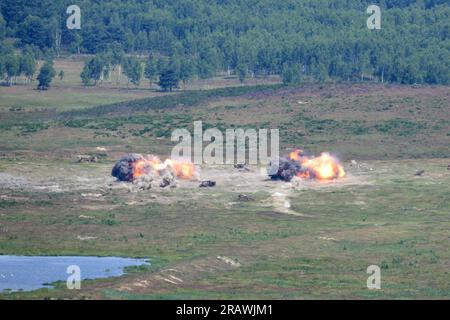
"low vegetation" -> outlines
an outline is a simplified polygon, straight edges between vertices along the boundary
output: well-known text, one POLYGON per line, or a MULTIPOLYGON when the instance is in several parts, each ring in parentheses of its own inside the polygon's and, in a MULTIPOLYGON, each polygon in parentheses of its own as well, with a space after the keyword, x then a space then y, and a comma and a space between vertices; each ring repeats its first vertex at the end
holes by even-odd
MULTIPOLYGON (((24 96, 13 87, 0 89, 7 93, 0 102, 0 254, 43 255, 82 255, 148 257, 153 262, 150 267, 129 269, 129 274, 123 277, 83 282, 81 291, 68 291, 63 283, 57 283, 55 289, 0 294, 3 299, 24 298, 110 299, 271 298, 445 298, 449 295, 448 269, 450 254, 447 244, 450 230, 448 221, 449 193, 449 92, 446 86, 416 86, 330 83, 293 86, 274 85, 248 86, 171 93, 134 100, 137 93, 122 92, 123 88, 94 88, 100 103, 81 103, 77 94, 62 96, 58 103, 45 107, 39 105, 50 91, 24 96), (190 187, 134 193, 117 187, 110 176, 113 162, 127 152, 153 153, 166 157, 173 146, 169 136, 174 128, 185 128, 191 131, 195 120, 202 120, 205 128, 280 128, 282 153, 293 147, 302 147, 316 153, 326 150, 338 154, 345 166, 347 180, 327 185, 310 183, 299 189, 284 188, 283 182, 267 182, 257 173, 244 173, 228 181, 229 168, 213 177, 219 181, 215 188, 199 188, 196 181, 190 187), (382 290, 373 291, 366 289, 366 268, 373 263, 382 267, 382 290), (273 193, 289 192, 290 214, 273 205, 273 193), (79 154, 98 156, 98 163, 76 163, 79 154), (241 193, 250 194, 253 201, 238 201, 241 193), (170 275, 183 280, 174 284, 166 281, 170 275), (256 185, 246 186, 249 177, 256 177, 256 185), (420 170, 424 171, 421 176, 414 176, 420 170)), ((54 79, 55 85, 67 80, 67 91, 75 80, 72 72, 65 72, 64 80, 54 79)))

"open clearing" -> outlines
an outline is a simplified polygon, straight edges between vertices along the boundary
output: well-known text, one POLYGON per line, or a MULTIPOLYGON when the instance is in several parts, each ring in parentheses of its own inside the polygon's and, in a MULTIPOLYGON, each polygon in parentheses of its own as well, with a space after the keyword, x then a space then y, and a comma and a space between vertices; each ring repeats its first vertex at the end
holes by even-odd
POLYGON ((448 268, 450 263, 449 200, 450 175, 443 160, 435 160, 367 161, 353 167, 346 163, 347 178, 330 183, 304 181, 289 183, 270 181, 255 168, 250 172, 238 172, 226 167, 202 168, 200 178, 215 178, 218 184, 216 188, 198 188, 198 181, 182 181, 177 189, 159 189, 136 192, 127 183, 118 183, 109 177, 110 164, 81 165, 63 161, 1 162, 4 176, 0 188, 2 193, 0 249, 3 254, 116 255, 153 258, 153 267, 117 279, 83 282, 83 290, 73 293, 60 287, 55 290, 42 289, 32 293, 14 294, 8 297, 121 298, 280 298, 446 297, 449 291, 448 268), (383 290, 375 292, 365 289, 366 274, 365 270, 371 264, 381 265, 383 290), (238 201, 239 193, 249 195, 253 201, 238 201), (427 173, 418 178, 414 174, 420 167, 427 173))
MULTIPOLYGON (((143 79, 139 86, 129 84, 125 75, 117 70, 112 70, 110 78, 99 82, 97 86, 83 86, 81 81, 80 74, 86 60, 91 56, 74 56, 54 60, 54 67, 57 72, 64 71, 64 78, 54 77, 52 84, 52 89, 48 91, 37 91, 37 81, 27 84, 24 77, 19 77, 17 86, 9 87, 0 86, 0 111, 11 109, 31 112, 44 109, 61 111, 71 109, 82 108, 143 98, 167 95, 167 92, 160 92, 158 87, 155 83, 150 84, 148 80, 143 79)), ((218 77, 208 79, 197 79, 189 81, 185 86, 185 90, 197 90, 236 86, 240 84, 236 76, 218 77)), ((258 84, 272 84, 281 83, 278 75, 264 78, 247 79, 245 83, 253 85, 258 84)))
POLYGON ((205 298, 448 298, 450 291, 450 170, 446 169, 450 162, 450 91, 448 87, 422 87, 343 84, 299 87, 244 87, 196 93, 191 92, 85 109, 78 108, 68 100, 60 110, 33 108, 22 110, 2 108, 0 114, 0 253, 35 255, 83 255, 147 257, 152 259, 152 267, 130 268, 128 275, 118 278, 83 282, 81 291, 68 291, 61 282, 54 290, 44 289, 26 293, 3 294, 1 298, 112 298, 116 299, 205 298), (199 181, 181 181, 179 187, 136 192, 124 183, 117 183, 110 175, 112 165, 126 152, 154 153, 164 157, 171 152, 170 132, 175 128, 191 129, 194 120, 202 120, 206 127, 280 128, 282 151, 298 146, 314 152, 329 151, 337 153, 343 161, 347 176, 342 180, 326 183, 299 180, 289 183, 270 181, 254 166, 250 172, 240 172, 231 167, 205 166, 200 167, 200 178, 217 180, 216 188, 198 188, 199 181), (366 268, 374 264, 381 267, 381 290, 368 290, 366 268), (99 163, 76 163, 78 153, 99 156, 99 163), (239 201, 239 194, 250 196, 252 201, 239 201), (414 176, 419 169, 426 171, 420 176, 414 176))

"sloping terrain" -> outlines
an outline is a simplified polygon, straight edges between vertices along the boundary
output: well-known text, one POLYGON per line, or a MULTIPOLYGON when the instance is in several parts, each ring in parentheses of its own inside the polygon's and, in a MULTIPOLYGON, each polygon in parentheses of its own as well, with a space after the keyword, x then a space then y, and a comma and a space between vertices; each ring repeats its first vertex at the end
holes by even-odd
POLYGON ((0 253, 35 255, 86 255, 148 257, 152 259, 152 267, 130 269, 128 275, 118 278, 83 282, 81 291, 68 291, 62 282, 54 290, 44 289, 29 293, 4 294, 2 298, 347 298, 446 298, 450 291, 448 279, 450 226, 449 118, 450 92, 447 87, 371 86, 361 84, 296 87, 273 87, 225 89, 155 98, 68 112, 2 110, 0 125, 0 197, 0 253), (194 120, 202 120, 206 127, 281 128, 282 153, 293 147, 303 147, 314 152, 330 151, 340 155, 347 174, 345 178, 328 183, 297 180, 290 183, 268 180, 255 165, 249 172, 241 172, 229 166, 200 166, 199 179, 212 179, 218 183, 215 188, 198 188, 199 181, 180 181, 179 187, 138 191, 129 184, 116 182, 110 175, 113 164, 126 152, 154 153, 165 157, 171 152, 170 132, 175 128, 191 128, 194 120), (373 264, 381 266, 382 290, 373 291, 366 289, 366 268, 373 264), (76 163, 78 154, 98 155, 98 163, 76 163), (247 195, 250 201, 244 201, 238 195, 247 195))

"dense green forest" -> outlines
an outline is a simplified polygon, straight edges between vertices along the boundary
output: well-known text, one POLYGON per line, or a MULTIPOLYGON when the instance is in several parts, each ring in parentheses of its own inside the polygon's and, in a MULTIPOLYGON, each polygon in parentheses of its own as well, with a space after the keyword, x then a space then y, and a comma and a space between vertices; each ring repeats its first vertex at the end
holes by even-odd
POLYGON ((285 0, 281 1, 267 0, 77 0, 75 4, 72 0, 2 0, 0 22, 0 60, 0 74, 6 78, 5 58, 17 47, 37 58, 73 53, 95 54, 104 58, 89 62, 91 68, 85 66, 83 82, 88 83, 90 79, 98 80, 105 66, 124 64, 132 83, 140 80, 133 76, 141 71, 151 80, 162 73, 169 77, 176 71, 178 79, 183 81, 195 76, 206 78, 223 71, 235 74, 240 78, 281 74, 285 82, 300 82, 304 80, 367 80, 406 83, 450 84, 450 6, 448 0, 285 0), (382 15, 381 30, 369 30, 366 24, 369 14, 365 11, 370 4, 380 5, 382 15), (77 4, 81 9, 81 30, 66 29, 67 6, 77 4), (148 56, 142 70, 130 56, 148 56), (10 44, 5 39, 18 39, 10 44))

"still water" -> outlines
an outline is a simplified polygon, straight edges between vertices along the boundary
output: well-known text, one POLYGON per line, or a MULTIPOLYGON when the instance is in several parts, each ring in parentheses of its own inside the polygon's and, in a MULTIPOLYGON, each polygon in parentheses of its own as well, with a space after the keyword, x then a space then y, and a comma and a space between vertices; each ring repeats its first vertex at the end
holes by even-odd
POLYGON ((90 279, 106 278, 124 275, 124 267, 149 265, 148 259, 138 259, 114 257, 73 256, 16 256, 0 255, 0 292, 21 290, 28 291, 46 287, 51 288, 51 283, 58 281, 66 281, 71 274, 67 274, 67 268, 73 265, 78 266, 81 272, 80 276, 81 280, 90 279))

